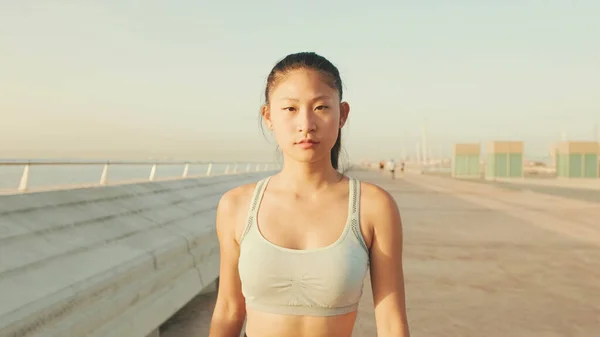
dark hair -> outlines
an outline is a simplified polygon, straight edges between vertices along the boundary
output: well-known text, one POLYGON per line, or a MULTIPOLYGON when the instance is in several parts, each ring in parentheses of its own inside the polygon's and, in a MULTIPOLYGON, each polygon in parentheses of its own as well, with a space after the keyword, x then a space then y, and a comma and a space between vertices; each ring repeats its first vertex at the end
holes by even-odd
MULTIPOLYGON (((301 52, 288 55, 277 63, 270 72, 268 77, 265 92, 265 103, 269 105, 269 94, 278 81, 290 71, 300 69, 311 69, 320 72, 323 76, 329 80, 329 85, 338 91, 341 102, 343 93, 342 82, 338 69, 328 60, 322 56, 312 52, 301 52)), ((341 149, 341 129, 340 127, 336 141, 330 153, 330 157, 333 167, 337 170, 339 166, 339 160, 341 149)))

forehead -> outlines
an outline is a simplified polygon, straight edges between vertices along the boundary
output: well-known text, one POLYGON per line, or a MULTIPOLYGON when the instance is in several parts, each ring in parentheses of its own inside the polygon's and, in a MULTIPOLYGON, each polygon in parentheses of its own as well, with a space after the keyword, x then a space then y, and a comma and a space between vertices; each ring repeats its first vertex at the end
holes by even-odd
POLYGON ((315 70, 309 69, 297 69, 287 72, 277 80, 271 91, 270 95, 273 100, 290 98, 299 99, 310 99, 319 96, 328 96, 332 98, 338 97, 338 93, 336 89, 332 87, 331 79, 325 75, 315 70))

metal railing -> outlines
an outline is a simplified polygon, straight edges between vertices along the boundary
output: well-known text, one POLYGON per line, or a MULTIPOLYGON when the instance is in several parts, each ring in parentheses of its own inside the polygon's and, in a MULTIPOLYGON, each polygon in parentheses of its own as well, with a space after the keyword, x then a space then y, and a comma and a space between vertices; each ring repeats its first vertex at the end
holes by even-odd
MULTIPOLYGON (((210 162, 196 161, 198 162, 184 161, 154 162, 145 161, 0 161, 0 168, 5 167, 23 167, 19 183, 16 188, 0 188, 0 193, 23 193, 34 190, 46 190, 70 188, 98 186, 105 186, 111 184, 117 184, 147 181, 181 179, 233 174, 267 171, 281 168, 280 164, 269 162, 210 162), (46 186, 32 189, 30 185, 31 171, 33 167, 78 167, 91 167, 95 166, 103 168, 97 174, 95 182, 65 184, 67 185, 46 184, 46 186), (109 174, 113 167, 123 167, 121 166, 147 167, 147 178, 137 179, 127 179, 111 181, 109 178, 109 174), (176 167, 179 166, 181 174, 167 176, 160 178, 156 175, 159 167, 176 167), (190 174, 190 169, 197 166, 203 168, 198 173, 190 174), (216 169, 221 167, 221 171, 216 169)), ((50 177, 49 181, 54 181, 50 177)))

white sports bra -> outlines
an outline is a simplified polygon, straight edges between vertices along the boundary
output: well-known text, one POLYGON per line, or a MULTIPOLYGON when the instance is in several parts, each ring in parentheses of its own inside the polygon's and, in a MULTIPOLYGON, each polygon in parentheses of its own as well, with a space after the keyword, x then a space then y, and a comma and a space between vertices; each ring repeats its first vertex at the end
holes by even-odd
POLYGON ((258 228, 256 219, 262 197, 271 177, 258 181, 255 189, 248 214, 246 225, 240 241, 240 255, 238 267, 242 286, 242 290, 248 308, 277 314, 317 316, 328 316, 345 314, 357 310, 369 264, 369 252, 361 233, 359 220, 360 182, 350 177, 349 185, 350 193, 347 222, 341 236, 333 243, 325 247, 303 250, 297 250, 277 246, 263 237, 258 228))

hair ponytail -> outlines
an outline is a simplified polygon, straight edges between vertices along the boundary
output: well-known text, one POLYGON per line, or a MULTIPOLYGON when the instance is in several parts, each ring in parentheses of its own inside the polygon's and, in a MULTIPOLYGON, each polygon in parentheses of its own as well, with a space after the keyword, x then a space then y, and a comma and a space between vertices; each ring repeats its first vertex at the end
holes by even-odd
POLYGON ((339 164, 339 160, 341 149, 341 129, 338 130, 338 135, 335 143, 331 150, 330 155, 331 160, 333 168, 337 170, 338 170, 339 164))

